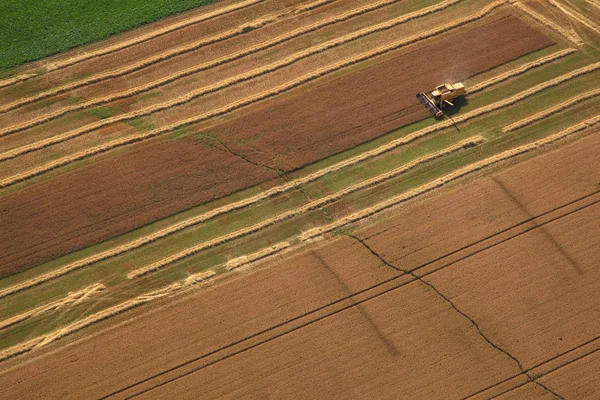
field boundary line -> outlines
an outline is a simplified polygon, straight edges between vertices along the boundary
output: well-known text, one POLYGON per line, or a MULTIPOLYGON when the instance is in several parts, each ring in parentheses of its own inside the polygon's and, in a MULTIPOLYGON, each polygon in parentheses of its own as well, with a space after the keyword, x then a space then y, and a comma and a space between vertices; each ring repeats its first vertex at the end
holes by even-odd
POLYGON ((6 319, 1 321, 0 322, 0 330, 2 330, 24 321, 31 318, 75 304, 82 302, 93 296, 97 293, 106 289, 105 285, 98 283, 96 283, 81 290, 74 292, 70 292, 67 296, 60 299, 35 308, 31 310, 6 319))
MULTIPOLYGON (((65 107, 26 122, 0 130, 0 137, 36 126, 64 115, 70 112, 86 109, 91 107, 126 98, 151 90, 197 72, 206 70, 239 59, 320 29, 396 3, 398 0, 383 0, 376 3, 355 9, 341 15, 316 22, 288 33, 231 54, 178 71, 170 75, 136 87, 106 96, 87 101, 83 103, 65 107)), ((448 0, 437 5, 403 15, 386 22, 397 21, 387 27, 383 27, 387 22, 377 24, 380 28, 369 27, 341 36, 286 57, 287 63, 278 68, 286 66, 294 62, 381 30, 388 29, 414 19, 445 9, 462 0, 448 0)), ((36 101, 78 87, 77 82, 32 97, 14 102, 0 109, 0 113, 24 105, 19 103, 36 101)), ((189 99, 180 101, 189 101, 193 98, 212 91, 203 91, 203 89, 218 86, 213 84, 193 91, 196 95, 192 96, 191 92, 172 100, 148 107, 142 110, 132 112, 127 114, 140 113, 153 107, 157 110, 168 108, 170 103, 177 103, 177 99, 189 99)), ((232 81, 224 87, 273 71, 277 68, 268 69, 271 65, 275 65, 282 60, 272 63, 266 67, 258 67, 251 71, 265 71, 235 82, 235 78, 249 75, 249 73, 240 74, 233 78, 222 79, 219 83, 232 81)), ((113 117, 97 122, 109 123, 118 122, 113 117)))
POLYGON ((304 205, 277 215, 250 226, 191 247, 144 267, 135 270, 126 275, 130 280, 159 270, 169 265, 182 260, 201 251, 209 249, 267 228, 277 223, 324 206, 354 192, 368 188, 405 173, 423 164, 434 160, 477 145, 484 141, 483 137, 475 136, 436 152, 418 158, 390 171, 362 181, 334 193, 312 201, 304 205))
MULTIPOLYGON (((141 60, 122 67, 99 73, 79 80, 54 87, 32 96, 17 100, 0 107, 0 114, 43 99, 107 80, 117 78, 192 51, 263 27, 293 13, 295 9, 270 14, 243 24, 239 26, 193 42, 146 57, 141 60)), ((224 56, 210 62, 206 62, 196 66, 187 68, 170 75, 134 88, 103 97, 64 107, 55 111, 34 119, 30 122, 0 131, 0 136, 26 129, 29 125, 34 126, 40 123, 49 121, 67 113, 84 109, 144 92, 199 71, 205 70, 225 63, 228 56, 224 56)), ((244 52, 243 50, 232 54, 237 55, 244 52)), ((318 1, 305 6, 317 3, 320 4, 324 1, 318 1)), ((385 0, 390 3, 398 0, 385 0)), ((337 0, 326 0, 329 2, 337 0)))
MULTIPOLYGON (((155 30, 115 44, 91 51, 87 51, 64 59, 49 63, 44 66, 46 72, 50 72, 65 68, 93 58, 109 54, 164 35, 177 30, 239 10, 266 1, 264 0, 244 0, 229 6, 221 7, 213 11, 172 24, 169 26, 155 30)), ((40 75, 35 73, 26 73, 0 81, 0 87, 8 86, 40 75)))
POLYGON ((200 122, 232 111, 280 94, 313 80, 343 68, 381 55, 421 40, 435 36, 471 22, 481 19, 498 7, 505 4, 505 0, 500 0, 493 3, 480 12, 446 25, 437 28, 376 49, 325 67, 276 87, 260 93, 244 98, 212 111, 179 121, 169 125, 146 132, 132 135, 90 148, 31 169, 4 179, 0 181, 0 189, 31 178, 79 160, 98 154, 103 153, 114 148, 148 139, 187 125, 200 122))
POLYGON ((577 50, 573 48, 566 48, 568 49, 563 49, 525 64, 519 66, 511 70, 488 79, 473 85, 467 89, 468 94, 474 94, 488 87, 507 80, 513 77, 517 76, 537 67, 541 66, 576 52, 577 50))
MULTIPOLYGON (((137 248, 179 231, 228 212, 243 208, 303 184, 308 183, 328 174, 353 165, 419 139, 431 133, 453 126, 454 122, 446 120, 432 126, 422 129, 363 153, 282 185, 269 189, 256 195, 215 209, 164 228, 157 232, 117 247, 69 264, 55 271, 50 272, 22 283, 17 284, 0 291, 1 298, 57 278, 70 272, 107 259, 137 248)), ((455 122, 463 122, 515 103, 539 92, 551 86, 555 86, 576 76, 590 72, 600 67, 600 63, 597 63, 595 68, 585 67, 543 83, 519 93, 509 98, 455 117, 455 122)))
POLYGON ((578 46, 583 46, 585 43, 578 34, 574 31, 570 32, 562 27, 526 6, 519 1, 509 0, 510 4, 520 10, 525 14, 529 16, 543 25, 555 31, 568 40, 578 46))
POLYGON ((553 114, 564 110, 580 103, 586 100, 594 98, 600 95, 600 88, 598 88, 573 97, 566 101, 550 107, 532 115, 502 128, 503 133, 511 132, 532 124, 541 120, 553 114))
POLYGON ((459 169, 424 185, 381 202, 375 205, 342 218, 330 224, 317 228, 306 231, 299 236, 300 241, 305 241, 320 236, 333 230, 349 224, 363 219, 393 206, 411 199, 445 185, 460 178, 498 163, 532 151, 550 144, 593 126, 600 122, 600 114, 580 123, 574 125, 564 130, 534 142, 514 148, 459 169))
POLYGON ((590 21, 579 13, 563 4, 562 4, 555 0, 549 0, 550 4, 551 4, 558 9, 568 16, 574 19, 593 31, 598 34, 600 34, 600 29, 590 21))
POLYGON ((10 347, 0 352, 0 362, 35 349, 38 349, 75 332, 106 319, 144 304, 167 296, 171 296, 178 293, 199 283, 205 282, 212 278, 216 273, 213 271, 208 271, 190 276, 181 282, 177 282, 151 292, 146 293, 81 319, 49 333, 10 347))

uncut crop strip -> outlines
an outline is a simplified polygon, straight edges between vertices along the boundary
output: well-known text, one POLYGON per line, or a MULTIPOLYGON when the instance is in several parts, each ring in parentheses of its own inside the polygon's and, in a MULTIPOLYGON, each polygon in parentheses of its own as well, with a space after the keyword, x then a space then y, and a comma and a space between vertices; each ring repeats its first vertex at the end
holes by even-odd
POLYGON ((93 296, 99 292, 104 290, 107 288, 102 284, 97 283, 78 291, 69 293, 66 297, 49 303, 7 319, 0 322, 0 330, 4 329, 31 318, 75 304, 86 300, 93 296))
MULTIPOLYGON (((394 27, 425 14, 431 13, 430 8, 419 11, 402 16, 383 23, 371 26, 312 47, 270 64, 213 84, 193 91, 169 101, 147 107, 143 109, 113 117, 103 119, 66 133, 57 135, 34 143, 16 148, 0 154, 0 161, 11 159, 82 135, 89 132, 114 123, 125 121, 145 116, 186 103, 196 98, 272 72, 290 65, 298 61, 373 33, 394 27)), ((447 7, 450 3, 443 3, 434 7, 438 10, 447 7)), ((35 119, 26 124, 35 124, 35 119)))
POLYGON ((480 12, 429 31, 395 42, 317 70, 281 85, 258 94, 247 97, 215 110, 202 114, 159 128, 146 132, 132 135, 90 148, 34 168, 22 173, 3 179, 0 183, 1 189, 69 164, 118 147, 148 139, 190 124, 198 123, 280 94, 306 83, 341 69, 367 60, 419 41, 435 36, 484 17, 496 8, 504 4, 506 0, 501 0, 493 3, 480 12))
MULTIPOLYGON (((170 226, 151 234, 117 247, 69 264, 56 270, 0 291, 1 298, 57 278, 70 272, 93 264, 143 246, 174 233, 232 211, 246 207, 262 200, 290 190, 303 184, 309 183, 326 175, 377 156, 403 145, 407 144, 432 133, 450 127, 455 123, 451 121, 444 121, 433 126, 425 128, 388 143, 312 173, 304 177, 298 178, 283 185, 277 186, 246 199, 220 207, 170 226)), ((585 67, 573 73, 569 73, 538 85, 509 98, 455 117, 453 121, 464 122, 476 117, 492 112, 522 100, 547 88, 558 84, 590 71, 585 67)), ((493 82, 494 78, 488 81, 493 82)))
POLYGON ((577 45, 580 46, 584 45, 584 42, 574 31, 570 32, 557 24, 531 9, 532 8, 527 7, 520 2, 516 1, 510 0, 510 4, 517 8, 535 20, 553 30, 557 32, 568 40, 577 45))
POLYGON ((0 352, 0 362, 16 356, 45 346, 64 337, 96 323, 149 302, 177 294, 186 289, 188 289, 197 284, 208 280, 216 274, 212 271, 209 271, 190 276, 182 282, 177 282, 157 290, 139 296, 91 315, 52 332, 32 339, 23 343, 18 344, 0 352))
MULTIPOLYGON (((396 3, 398 0, 383 0, 378 2, 346 12, 338 16, 332 17, 297 29, 269 40, 220 58, 178 71, 170 75, 134 88, 85 102, 80 104, 68 106, 18 125, 0 130, 0 137, 12 133, 24 130, 59 117, 67 113, 84 109, 133 96, 153 89, 192 74, 224 64, 261 51, 314 31, 396 3)), ((5 112, 18 107, 71 89, 72 83, 10 104, 0 108, 0 112, 5 112)), ((437 5, 405 15, 406 20, 398 22, 398 24, 439 11, 462 0, 447 0, 437 5)), ((345 39, 348 41, 358 39, 357 38, 345 39)), ((338 41, 336 46, 343 44, 338 41)), ((367 27, 366 34, 374 32, 369 32, 367 27)))
POLYGON ((300 240, 305 241, 320 236, 333 230, 368 217, 395 205, 409 200, 443 186, 460 178, 477 171, 498 163, 532 151, 543 147, 600 123, 600 115, 572 126, 560 132, 526 145, 511 149, 469 165, 412 190, 379 203, 373 206, 339 219, 333 223, 306 231, 299 236, 300 240))
MULTIPOLYGON (((213 36, 206 38, 153 55, 128 65, 94 75, 47 90, 30 97, 19 100, 0 108, 0 112, 5 112, 18 107, 59 94, 74 90, 78 88, 110 79, 120 77, 158 63, 198 49, 245 33, 249 30, 253 30, 263 27, 276 21, 294 11, 288 11, 268 15, 213 36)), ((62 108, 25 124, 18 125, 13 128, 0 131, 0 136, 22 130, 40 123, 49 121, 67 113, 84 109, 110 101, 119 99, 143 92, 188 75, 196 71, 208 69, 214 66, 209 62, 192 67, 145 85, 112 95, 62 108)), ((307 5, 308 9, 315 8, 314 4, 321 5, 323 0, 307 5)), ((222 61, 228 57, 223 57, 214 62, 222 61)), ((388 3, 398 0, 387 0, 388 3)), ((335 0, 327 0, 330 2, 335 0)))
POLYGON ((325 197, 312 201, 307 204, 285 212, 250 226, 191 247, 144 267, 134 270, 127 275, 130 280, 162 269, 169 265, 182 260, 201 251, 206 250, 231 241, 265 229, 275 224, 289 219, 299 215, 324 206, 338 200, 344 196, 370 187, 381 183, 405 173, 423 164, 459 151, 463 149, 472 147, 481 143, 485 140, 480 137, 473 137, 437 152, 421 157, 391 171, 360 182, 325 197))
POLYGON ((586 18, 574 10, 560 3, 555 0, 549 0, 550 4, 551 4, 558 9, 564 13, 568 16, 574 19, 582 24, 596 33, 600 34, 600 30, 597 25, 594 24, 586 18))
POLYGON ((563 49, 549 55, 540 58, 531 62, 524 64, 505 73, 497 75, 489 79, 471 86, 467 89, 469 94, 474 94, 486 88, 509 79, 516 76, 524 73, 530 70, 554 61, 577 51, 576 49, 570 48, 563 49))
POLYGON ((554 114, 564 110, 589 99, 594 98, 600 95, 600 88, 599 88, 573 97, 566 101, 546 109, 514 123, 501 128, 504 133, 511 132, 532 124, 554 114))

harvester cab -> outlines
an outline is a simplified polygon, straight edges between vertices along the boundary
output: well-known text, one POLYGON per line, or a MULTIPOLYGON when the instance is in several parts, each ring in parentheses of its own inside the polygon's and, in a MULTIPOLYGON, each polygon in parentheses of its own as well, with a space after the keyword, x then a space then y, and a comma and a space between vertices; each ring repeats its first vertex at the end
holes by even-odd
POLYGON ((459 83, 450 84, 446 83, 438 86, 432 91, 430 96, 422 92, 415 95, 435 117, 439 118, 443 116, 443 108, 448 105, 453 106, 454 105, 452 101, 457 98, 466 94, 465 88, 463 84, 459 82, 459 83))

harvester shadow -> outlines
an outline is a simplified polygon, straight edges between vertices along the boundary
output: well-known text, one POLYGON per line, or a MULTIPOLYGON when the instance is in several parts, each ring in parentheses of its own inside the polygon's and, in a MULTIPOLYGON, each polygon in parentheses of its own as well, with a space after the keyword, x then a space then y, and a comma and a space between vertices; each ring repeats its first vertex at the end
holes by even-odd
MULTIPOLYGON (((398 356, 400 353, 391 340, 388 339, 368 313, 360 303, 355 303, 354 308, 360 313, 372 330, 383 344, 390 355, 394 356, 398 356)), ((324 268, 339 284, 342 288, 345 296, 351 296, 353 292, 334 270, 326 263, 321 256, 314 251, 311 252, 315 258, 324 268)))
POLYGON ((449 106, 443 109, 444 113, 444 118, 449 118, 453 122, 453 126, 460 132, 458 125, 454 121, 453 117, 461 112, 461 108, 469 104, 468 98, 464 97, 459 97, 454 99, 453 106, 449 106))

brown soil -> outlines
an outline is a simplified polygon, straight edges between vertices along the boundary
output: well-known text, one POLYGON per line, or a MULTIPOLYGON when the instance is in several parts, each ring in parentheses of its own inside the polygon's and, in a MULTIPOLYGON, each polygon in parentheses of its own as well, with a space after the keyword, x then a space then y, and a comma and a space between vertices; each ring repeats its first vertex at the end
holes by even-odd
POLYGON ((263 167, 252 165, 229 153, 209 148, 197 140, 176 140, 162 142, 136 149, 118 158, 111 158, 77 172, 64 174, 53 180, 27 188, 17 193, 0 198, 0 242, 3 246, 0 261, 0 277, 11 275, 31 266, 97 242, 108 239, 134 228, 196 205, 218 198, 247 187, 249 182, 256 183, 275 178, 278 174, 263 167))
POLYGON ((415 97, 415 93, 426 90, 445 80, 451 73, 456 80, 462 80, 552 43, 549 39, 533 29, 514 16, 503 15, 500 19, 432 41, 371 67, 313 87, 307 91, 263 105, 258 105, 232 121, 210 127, 211 132, 215 132, 231 146, 257 161, 267 163, 274 159, 281 160, 274 166, 281 169, 294 169, 365 142, 406 124, 428 117, 429 113, 415 97), (250 146, 239 145, 240 140, 250 141, 250 146), (437 68, 430 68, 433 54, 437 68), (495 48, 491 54, 489 48, 495 48))
MULTIPOLYGON (((263 106, 256 107, 230 122, 215 126, 209 132, 217 132, 231 149, 258 163, 290 170, 344 150, 386 133, 390 130, 428 116, 427 112, 413 95, 406 95, 432 86, 450 72, 460 70, 459 79, 481 72, 551 43, 549 39, 530 28, 515 17, 502 15, 500 19, 444 38, 370 67, 263 106), (442 68, 429 69, 431 54, 439 58, 442 68), (238 144, 240 140, 247 140, 247 145, 238 144), (490 46, 497 50, 489 54, 490 46)), ((157 143, 131 147, 135 150, 116 159, 109 159, 0 199, 0 220, 6 228, 0 234, 0 240, 5 244, 0 265, 0 276, 6 276, 53 258, 123 233, 185 209, 276 177, 274 172, 245 162, 229 153, 208 149, 193 139, 186 139, 162 145, 157 143), (174 163, 175 153, 179 159, 174 163)))
MULTIPOLYGON (((344 311, 331 301, 398 274, 356 241, 346 238, 327 243, 318 250, 276 262, 267 268, 246 272, 234 279, 79 342, 29 360, 0 375, 1 398, 66 398, 99 397, 198 356, 206 357, 123 393, 129 395, 172 378, 182 377, 147 393, 145 397, 164 398, 176 393, 179 398, 253 397, 296 398, 301 394, 320 397, 397 398, 399 393, 408 398, 458 398, 470 395, 520 373, 516 362, 485 340, 480 334, 518 359, 525 368, 586 342, 600 330, 594 312, 599 307, 598 286, 599 235, 600 206, 596 205, 567 215, 543 228, 579 265, 581 274, 568 264, 540 227, 425 277, 453 303, 451 304, 426 285, 401 278, 393 284, 406 283, 396 289, 384 283, 379 291, 355 296, 355 302, 374 294, 374 298, 344 311), (283 327, 293 329, 287 334, 280 327, 251 339, 250 335, 284 320, 300 315, 319 305, 337 313, 323 319, 324 313, 311 314, 283 327), (215 354, 207 353, 227 343, 231 346, 215 354), (477 330, 459 310, 478 324, 477 330), (239 338, 248 338, 242 344, 233 344, 239 338)), ((384 255, 393 255, 392 246, 406 254, 423 251, 421 244, 406 240, 413 234, 437 238, 446 253, 478 240, 486 233, 506 226, 505 215, 511 222, 527 220, 526 209, 536 213, 596 191, 600 136, 594 134, 556 150, 435 196, 430 200, 405 206, 389 221, 358 233, 370 247, 384 255), (489 182, 502 182, 515 198, 494 191, 489 182), (444 214, 459 214, 458 224, 444 214), (458 236, 458 241, 444 242, 448 236, 458 236), (536 192, 528 200, 521 192, 536 192), (422 209, 430 209, 430 216, 420 214, 422 209), (395 243, 383 241, 383 237, 392 237, 395 243), (455 201, 460 193, 468 200, 455 201), (546 205, 531 199, 547 199, 546 205)), ((597 397, 597 356, 592 355, 538 379, 569 398, 597 397)), ((510 393, 526 397, 544 393, 532 386, 525 386, 510 393)), ((437 258, 442 250, 433 249, 425 261, 437 258)))

